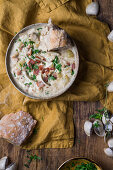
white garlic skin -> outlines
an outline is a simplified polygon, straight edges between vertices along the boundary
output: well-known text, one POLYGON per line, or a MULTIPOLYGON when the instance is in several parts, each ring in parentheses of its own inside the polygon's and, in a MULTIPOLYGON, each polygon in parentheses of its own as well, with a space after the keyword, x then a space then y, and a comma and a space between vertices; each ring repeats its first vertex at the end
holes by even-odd
POLYGON ((8 162, 8 157, 6 156, 0 159, 0 170, 5 170, 6 166, 8 162))
POLYGON ((84 126, 84 130, 87 136, 90 136, 91 134, 92 128, 92 124, 93 126, 92 122, 91 122, 87 120, 86 122, 85 120, 84 126))
POLYGON ((113 125, 113 115, 110 119, 110 121, 113 125))
POLYGON ((88 4, 86 8, 86 14, 91 15, 97 15, 99 11, 99 6, 98 2, 93 2, 89 4, 88 4))
POLYGON ((113 81, 108 85, 107 90, 109 92, 113 92, 113 81))
POLYGON ((16 163, 13 163, 9 165, 6 169, 7 170, 17 170, 17 168, 16 163))
POLYGON ((104 148, 104 151, 107 156, 112 157, 113 157, 113 151, 109 148, 104 148))
POLYGON ((109 39, 109 41, 113 42, 113 29, 109 34, 107 38, 109 39))

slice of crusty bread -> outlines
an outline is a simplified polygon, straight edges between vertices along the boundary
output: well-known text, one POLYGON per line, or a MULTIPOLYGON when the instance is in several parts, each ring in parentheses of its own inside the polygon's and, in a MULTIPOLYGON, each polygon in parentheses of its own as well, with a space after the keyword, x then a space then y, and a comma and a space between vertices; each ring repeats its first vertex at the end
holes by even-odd
POLYGON ((34 121, 32 117, 29 113, 22 111, 20 111, 16 113, 11 113, 4 116, 0 121, 0 137, 5 139, 12 143, 12 144, 21 145, 32 132, 34 127, 35 127, 37 121, 35 119, 34 121))

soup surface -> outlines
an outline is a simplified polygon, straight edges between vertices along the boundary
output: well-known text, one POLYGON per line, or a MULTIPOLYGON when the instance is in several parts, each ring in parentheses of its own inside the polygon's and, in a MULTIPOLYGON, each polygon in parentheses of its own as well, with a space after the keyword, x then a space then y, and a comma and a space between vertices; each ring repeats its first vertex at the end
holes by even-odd
POLYGON ((74 78, 76 75, 76 67, 78 67, 76 61, 76 54, 75 47, 70 47, 67 49, 63 49, 56 51, 47 51, 47 49, 44 43, 44 41, 48 41, 43 37, 48 33, 48 28, 47 26, 37 27, 35 25, 35 27, 24 32, 20 34, 18 39, 15 42, 12 48, 10 56, 10 66, 12 75, 14 79, 18 85, 22 90, 30 95, 37 97, 48 97, 53 95, 57 95, 62 92, 61 91, 65 89, 74 78))

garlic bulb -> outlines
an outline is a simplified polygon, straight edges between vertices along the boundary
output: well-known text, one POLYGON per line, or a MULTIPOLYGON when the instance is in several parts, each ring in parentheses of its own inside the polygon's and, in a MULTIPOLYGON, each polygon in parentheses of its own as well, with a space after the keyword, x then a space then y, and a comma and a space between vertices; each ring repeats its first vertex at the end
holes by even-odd
POLYGON ((113 138, 111 138, 108 140, 108 144, 109 148, 113 148, 113 138))
POLYGON ((113 42, 113 29, 108 36, 109 41, 113 42))
POLYGON ((6 167, 8 162, 8 157, 6 156, 0 159, 0 170, 5 170, 6 167))
POLYGON ((98 2, 94 2, 90 3, 88 6, 87 4, 86 10, 86 14, 91 15, 97 15, 99 11, 99 6, 98 2))

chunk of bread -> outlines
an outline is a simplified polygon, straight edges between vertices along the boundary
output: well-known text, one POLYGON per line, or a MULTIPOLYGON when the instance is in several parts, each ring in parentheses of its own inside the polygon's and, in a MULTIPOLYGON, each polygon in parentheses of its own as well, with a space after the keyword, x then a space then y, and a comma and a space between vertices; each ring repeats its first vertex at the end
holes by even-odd
POLYGON ((34 127, 35 127, 37 121, 33 119, 31 115, 29 113, 22 111, 20 111, 16 113, 11 113, 4 116, 0 121, 0 137, 5 139, 9 141, 11 143, 16 145, 20 145, 30 136, 32 132, 34 127))

